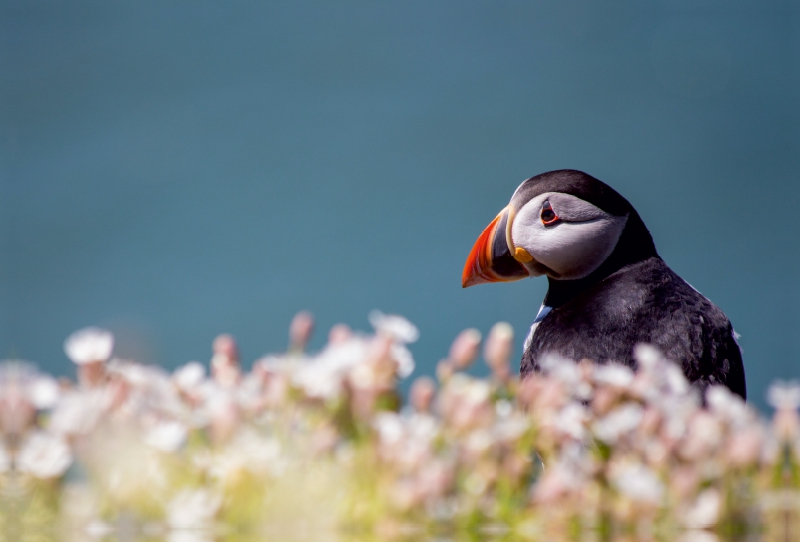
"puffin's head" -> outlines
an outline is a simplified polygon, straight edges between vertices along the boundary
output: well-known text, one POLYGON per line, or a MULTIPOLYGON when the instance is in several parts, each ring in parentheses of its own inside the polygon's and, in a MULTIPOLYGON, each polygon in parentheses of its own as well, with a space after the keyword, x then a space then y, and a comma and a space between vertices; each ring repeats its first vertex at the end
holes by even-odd
POLYGON ((484 230, 473 247, 466 262, 462 277, 462 286, 466 287, 486 282, 508 282, 532 276, 544 275, 556 280, 574 280, 586 277, 596 270, 614 254, 621 263, 656 254, 652 239, 631 204, 606 184, 582 172, 574 170, 557 170, 526 179, 515 191, 510 202, 484 230))

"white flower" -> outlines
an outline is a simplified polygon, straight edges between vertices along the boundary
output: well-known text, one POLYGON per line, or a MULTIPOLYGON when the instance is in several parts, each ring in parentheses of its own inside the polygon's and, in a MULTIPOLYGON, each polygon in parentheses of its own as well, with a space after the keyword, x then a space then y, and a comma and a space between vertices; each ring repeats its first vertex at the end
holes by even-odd
POLYGON ((169 375, 163 368, 153 365, 146 365, 128 360, 114 359, 109 362, 107 369, 111 373, 118 374, 135 387, 149 387, 158 386, 167 388, 171 388, 169 381, 169 375))
POLYGON ((295 360, 289 363, 283 360, 271 358, 264 361, 265 366, 281 371, 288 371, 293 383, 311 397, 326 399, 332 399, 338 396, 343 390, 343 381, 350 370, 367 359, 369 351, 369 341, 360 336, 353 336, 348 339, 334 344, 329 344, 317 357, 295 360))
POLYGON ((498 417, 503 418, 510 416, 513 411, 513 406, 511 402, 502 398, 495 403, 495 411, 498 417))
POLYGON ((58 401, 60 394, 60 390, 57 381, 52 377, 48 375, 38 375, 27 385, 27 395, 32 405, 38 409, 49 409, 55 406, 58 401))
POLYGON ((140 416, 149 413, 165 417, 185 420, 191 417, 188 407, 181 398, 174 382, 166 371, 160 367, 152 365, 145 365, 130 361, 112 359, 108 364, 108 372, 121 378, 129 385, 130 391, 123 406, 125 412, 131 415, 140 416))
POLYGON ((662 364, 665 360, 662 354, 659 350, 648 344, 642 343, 635 346, 633 354, 636 361, 641 369, 649 371, 653 370, 658 366, 662 364))
POLYGON ((74 391, 64 395, 53 410, 50 421, 49 428, 54 433, 69 435, 78 434, 87 434, 94 428, 105 413, 109 403, 109 398, 103 390, 92 390, 80 392, 74 391))
POLYGON ((203 381, 206 375, 206 370, 204 365, 196 361, 191 361, 175 370, 172 377, 175 383, 180 390, 186 392, 194 391, 203 381))
POLYGON ((186 529, 201 529, 211 525, 222 503, 222 496, 203 489, 186 489, 177 494, 167 505, 167 522, 171 528, 186 529))
POLYGON ((683 397, 665 396, 659 397, 655 403, 660 411, 666 415, 664 419, 666 435, 675 440, 682 438, 687 433, 689 421, 694 414, 700 408, 699 403, 694 395, 688 395, 683 397))
POLYGON ((682 454, 690 458, 698 459, 705 456, 723 443, 724 433, 723 425, 718 417, 707 411, 703 410, 695 413, 690 421, 689 432, 683 443, 681 450, 682 454))
POLYGON ((509 415, 501 418, 494 428, 494 432, 497 439, 503 441, 513 441, 519 438, 530 429, 530 422, 528 418, 519 414, 509 415))
POLYGON ((456 389, 468 403, 477 405, 487 401, 491 398, 492 390, 490 384, 486 381, 470 378, 459 374, 454 376, 451 380, 452 385, 457 386, 456 389))
POLYGON ((683 514, 683 522, 686 527, 693 528, 706 528, 714 526, 717 522, 719 517, 722 501, 720 494, 715 488, 709 488, 699 494, 693 506, 687 508, 683 514))
POLYGON ((617 442, 622 435, 635 429, 641 420, 643 415, 643 410, 641 406, 635 403, 627 403, 613 410, 603 417, 595 421, 592 426, 592 429, 597 438, 609 444, 613 444, 617 442))
POLYGON ((343 376, 340 369, 317 361, 313 361, 307 363, 300 367, 291 374, 293 383, 299 387, 310 397, 325 399, 333 399, 339 396, 343 390, 343 376))
POLYGON ((92 539, 96 540, 111 536, 114 532, 114 527, 108 523, 98 520, 92 520, 86 525, 85 530, 86 534, 92 539))
POLYGON ((436 418, 427 414, 415 414, 408 418, 407 428, 411 437, 425 441, 431 441, 439 434, 439 424, 436 418))
POLYGON ((579 441, 584 439, 586 435, 586 429, 585 425, 589 417, 589 412, 583 405, 577 402, 571 402, 561 409, 557 417, 555 424, 558 430, 579 441))
POLYGON ((579 367, 575 361, 552 354, 548 354, 542 357, 541 364, 542 368, 547 375, 563 383, 571 396, 579 398, 583 400, 588 399, 591 395, 592 389, 588 382, 584 380, 579 367))
POLYGON ((51 376, 40 373, 33 364, 27 362, 14 360, 0 362, 0 400, 4 399, 8 400, 13 397, 22 400, 37 409, 48 409, 53 407, 58 400, 60 392, 57 381, 51 376))
POLYGON ((367 389, 377 384, 378 376, 374 368, 366 364, 358 364, 350 373, 349 378, 354 387, 360 389, 367 389))
POLYGON ((614 363, 595 366, 593 375, 596 382, 622 388, 629 386, 633 382, 634 376, 633 372, 629 367, 614 363))
POLYGON ((685 530, 675 542, 720 542, 719 537, 714 533, 704 530, 696 530, 693 529, 689 530, 685 530))
POLYGON ((241 407, 246 410, 251 411, 258 408, 261 404, 264 390, 263 383, 261 377, 251 372, 246 374, 240 382, 238 387, 235 391, 236 400, 241 407))
POLYGON ((72 462, 72 454, 69 447, 62 438, 45 432, 40 431, 30 435, 22 445, 15 459, 15 468, 21 472, 30 474, 37 478, 49 479, 61 476, 68 468, 72 462))
POLYGON ((109 359, 113 350, 114 340, 113 334, 107 330, 95 327, 88 327, 75 332, 68 337, 64 344, 64 349, 66 354, 74 363, 79 365, 96 362, 103 362, 109 359))
POLYGON ((630 463, 612 465, 611 472, 611 481, 618 491, 628 497, 634 500, 656 504, 660 503, 664 490, 663 484, 652 470, 642 464, 630 463))
POLYGON ((779 410, 795 410, 800 408, 800 384, 796 381, 785 382, 781 381, 777 381, 769 387, 767 397, 770 405, 779 410))
POLYGON ((480 429, 471 431, 464 442, 465 448, 474 453, 481 454, 491 448, 494 443, 493 436, 491 432, 485 429, 480 429))
POLYGON ((208 465, 209 473, 224 485, 237 478, 244 472, 260 476, 278 476, 284 472, 291 458, 289 453, 285 452, 280 442, 275 437, 261 435, 252 430, 245 429, 237 433, 224 449, 211 457, 208 465))
POLYGON ((706 391, 706 400, 711 410, 716 413, 729 422, 739 426, 744 425, 752 419, 752 414, 741 397, 731 392, 727 387, 720 385, 710 386, 706 391))
POLYGON ((553 354, 547 354, 542 357, 540 364, 545 373, 567 384, 575 384, 580 378, 580 372, 575 361, 553 354))
POLYGON ((398 366, 397 373, 401 378, 405 378, 409 376, 413 373, 415 366, 415 362, 411 353, 402 343, 395 343, 391 345, 390 356, 397 362, 398 366))
POLYGON ((373 422, 373 426, 376 430, 381 441, 389 445, 393 445, 399 443, 405 433, 404 425, 400 416, 391 412, 379 412, 376 416, 373 422))
POLYGON ((535 499, 542 501, 547 501, 558 497, 565 493, 580 489, 586 481, 585 472, 580 468, 582 464, 582 451, 579 444, 575 447, 567 446, 563 454, 545 468, 544 473, 533 488, 535 499))
POLYGON ((203 528, 190 530, 182 529, 171 529, 166 533, 165 542, 213 542, 217 539, 214 535, 213 530, 203 528))
POLYGON ((148 445, 156 449, 166 452, 173 452, 178 450, 186 440, 188 434, 188 430, 186 426, 178 421, 170 420, 163 420, 156 423, 144 436, 144 442, 148 445))
POLYGON ((370 324, 374 327, 379 334, 385 335, 400 343, 412 343, 418 340, 419 336, 419 331, 412 323, 402 316, 396 315, 387 315, 377 310, 373 310, 369 315, 370 324))
POLYGON ((687 393, 691 390, 691 386, 682 369, 670 361, 665 368, 664 366, 664 377, 669 393, 676 395, 682 395, 687 393))

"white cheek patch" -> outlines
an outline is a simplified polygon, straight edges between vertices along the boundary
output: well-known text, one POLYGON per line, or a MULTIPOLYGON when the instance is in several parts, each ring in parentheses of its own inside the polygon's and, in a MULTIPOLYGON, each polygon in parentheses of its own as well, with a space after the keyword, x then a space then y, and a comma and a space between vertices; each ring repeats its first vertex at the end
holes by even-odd
POLYGON ((537 261, 553 271, 553 278, 569 280, 585 277, 600 266, 611 253, 616 245, 627 221, 627 216, 618 217, 607 213, 585 201, 575 197, 559 193, 545 193, 531 200, 518 212, 514 218, 511 230, 511 235, 514 246, 524 248, 537 261), (540 217, 543 201, 549 201, 555 213, 562 220, 548 227, 543 224, 540 217))

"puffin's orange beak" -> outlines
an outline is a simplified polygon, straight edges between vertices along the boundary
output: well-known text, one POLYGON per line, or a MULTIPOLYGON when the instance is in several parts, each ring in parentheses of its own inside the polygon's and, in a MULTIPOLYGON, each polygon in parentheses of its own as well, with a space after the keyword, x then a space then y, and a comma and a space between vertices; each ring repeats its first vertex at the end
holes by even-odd
POLYGON ((507 230, 509 226, 509 216, 514 212, 510 206, 504 209, 497 216, 482 232, 475 243, 466 261, 462 276, 462 287, 466 288, 473 285, 490 282, 509 282, 528 277, 529 273, 523 265, 513 257, 508 242, 507 230))

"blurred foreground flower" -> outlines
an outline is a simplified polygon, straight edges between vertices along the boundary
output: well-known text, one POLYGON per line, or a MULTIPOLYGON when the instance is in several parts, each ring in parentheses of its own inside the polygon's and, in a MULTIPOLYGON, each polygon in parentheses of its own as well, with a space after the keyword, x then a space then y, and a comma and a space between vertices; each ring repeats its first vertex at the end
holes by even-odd
POLYGON ((63 475, 72 462, 72 453, 66 442, 61 438, 42 431, 37 431, 29 434, 15 455, 15 468, 21 473, 27 473, 37 478, 46 479, 56 478, 63 475))
POLYGON ((607 538, 619 534, 661 533, 662 539, 713 540, 713 534, 760 532, 769 540, 788 540, 800 517, 800 384, 776 383, 767 394, 776 414, 770 424, 724 387, 709 387, 703 402, 680 369, 652 348, 642 344, 635 352, 640 369, 550 357, 542 362, 542 371, 521 382, 512 374, 513 329, 503 322, 489 330, 482 352, 491 376, 479 379, 464 373, 481 354, 481 333, 473 328, 460 333, 437 368, 438 381, 423 375, 410 386, 409 405, 404 407, 397 385, 415 369, 409 345, 418 339, 419 330, 402 316, 370 313, 374 334, 358 333, 339 323, 319 353, 307 352, 314 322, 310 313, 300 312, 291 322, 288 353, 265 356, 244 369, 235 339, 227 333, 214 338, 209 368, 194 360, 169 373, 160 368, 112 358, 113 336, 107 331, 89 327, 68 337, 64 349, 77 368, 79 385, 58 382, 26 363, 11 361, 0 364, 0 527, 14 533, 59 525, 66 538, 88 534, 168 532, 170 537, 202 540, 232 531, 285 537, 285 533, 324 537, 337 530, 372 534, 382 539, 460 531, 476 536, 500 532, 516 539, 565 539, 582 530, 607 538))
POLYGON ((114 338, 111 332, 97 327, 89 327, 75 332, 67 338, 64 344, 65 353, 78 367, 78 380, 81 385, 87 387, 96 386, 101 383, 104 377, 104 363, 110 359, 113 350, 114 338))

